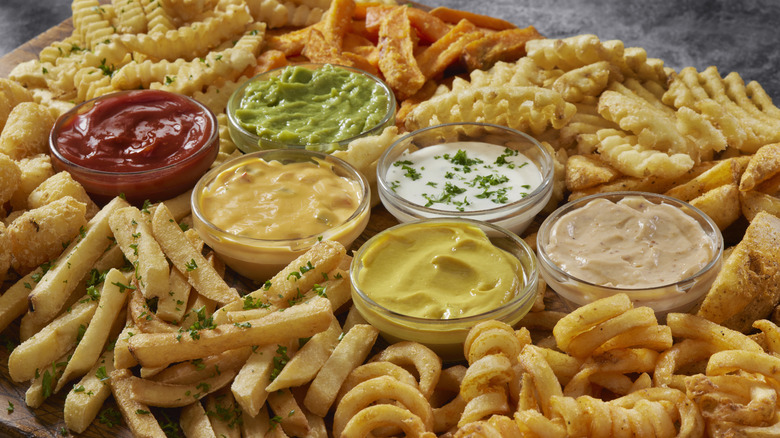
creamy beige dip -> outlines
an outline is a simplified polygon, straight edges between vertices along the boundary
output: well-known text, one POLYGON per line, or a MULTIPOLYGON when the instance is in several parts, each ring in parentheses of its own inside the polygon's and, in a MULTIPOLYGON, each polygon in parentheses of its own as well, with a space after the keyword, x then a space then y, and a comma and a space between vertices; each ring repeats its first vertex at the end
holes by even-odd
POLYGON ((712 243, 698 222, 676 207, 666 204, 655 204, 640 196, 629 196, 615 203, 605 199, 596 199, 579 208, 564 215, 552 226, 546 251, 553 262, 563 270, 577 278, 595 284, 612 287, 641 288, 665 285, 690 277, 702 269, 711 260, 715 250, 712 243))

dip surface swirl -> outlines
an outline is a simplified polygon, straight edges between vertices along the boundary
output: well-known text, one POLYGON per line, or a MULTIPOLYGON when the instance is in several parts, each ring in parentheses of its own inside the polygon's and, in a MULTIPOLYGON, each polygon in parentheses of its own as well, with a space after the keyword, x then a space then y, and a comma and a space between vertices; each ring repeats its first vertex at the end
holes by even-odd
POLYGON ((550 258, 558 267, 579 279, 595 284, 611 287, 634 288, 656 287, 674 283, 690 277, 700 271, 710 261, 715 250, 711 241, 698 222, 676 207, 666 204, 655 204, 640 196, 629 196, 615 203, 605 199, 596 199, 579 208, 564 215, 552 226, 546 250, 550 258))
POLYGON ((270 77, 266 80, 255 80, 248 85, 235 115, 243 128, 265 139, 288 144, 305 145, 337 142, 355 137, 379 125, 388 112, 389 97, 385 89, 370 77, 329 65, 314 70, 301 66, 286 67, 279 75, 270 77))
POLYGON ((283 163, 275 160, 269 161, 257 158, 229 168, 220 173, 210 185, 204 188, 199 202, 204 215, 213 224, 226 232, 239 236, 270 240, 293 239, 313 236, 343 224, 356 212, 361 201, 361 191, 357 183, 335 173, 331 164, 323 161, 283 163))
POLYGON ((430 319, 451 319, 477 315, 497 308, 513 299, 523 287, 525 280, 522 266, 517 258, 493 245, 483 231, 471 224, 453 222, 432 224, 410 223, 387 232, 362 255, 363 268, 359 274, 358 283, 365 294, 378 304, 394 312, 409 316, 430 319))

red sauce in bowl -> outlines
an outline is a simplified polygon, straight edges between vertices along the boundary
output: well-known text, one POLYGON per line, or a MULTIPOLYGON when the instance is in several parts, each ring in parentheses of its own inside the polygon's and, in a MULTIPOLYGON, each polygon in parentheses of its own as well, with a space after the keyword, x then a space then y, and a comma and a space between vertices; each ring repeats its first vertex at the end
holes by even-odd
POLYGON ((60 170, 67 170, 98 200, 106 200, 122 194, 131 202, 157 201, 172 197, 192 187, 199 177, 208 169, 218 153, 217 118, 203 105, 183 95, 157 90, 136 90, 109 94, 84 103, 65 114, 58 120, 50 136, 53 164, 60 170))

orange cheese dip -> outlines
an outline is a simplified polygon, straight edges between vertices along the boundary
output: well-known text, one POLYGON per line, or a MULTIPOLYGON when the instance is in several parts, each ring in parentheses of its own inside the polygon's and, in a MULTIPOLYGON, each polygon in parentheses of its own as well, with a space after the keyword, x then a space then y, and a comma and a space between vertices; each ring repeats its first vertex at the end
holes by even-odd
POLYGON ((317 235, 344 223, 356 212, 361 201, 361 189, 356 182, 335 174, 332 165, 323 161, 286 163, 275 161, 267 162, 259 158, 251 161, 244 161, 220 173, 212 184, 204 188, 200 199, 202 214, 217 227, 233 235, 269 240, 295 239, 317 235))

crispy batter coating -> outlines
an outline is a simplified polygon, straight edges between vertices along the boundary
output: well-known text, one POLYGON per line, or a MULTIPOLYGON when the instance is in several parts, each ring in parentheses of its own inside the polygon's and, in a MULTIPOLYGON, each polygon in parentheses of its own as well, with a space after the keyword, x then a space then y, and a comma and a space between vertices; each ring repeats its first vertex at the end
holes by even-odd
POLYGON ((55 121, 51 112, 44 106, 34 102, 22 102, 15 107, 9 115, 5 126, 0 137, 0 151, 17 160, 39 154, 48 152, 48 145, 49 133, 55 121))
POLYGON ((99 208, 91 199, 81 184, 73 179, 71 175, 65 171, 61 171, 45 180, 29 194, 27 204, 30 209, 38 208, 62 198, 69 196, 86 205, 86 216, 88 220, 98 212, 99 208))
POLYGON ((68 196, 26 212, 17 218, 8 226, 7 231, 10 242, 10 248, 14 258, 14 269, 21 274, 25 274, 37 266, 56 257, 71 240, 78 236, 80 230, 86 223, 86 205, 68 196))
POLYGON ((8 156, 0 152, 0 207, 8 201, 9 201, 20 182, 21 178, 21 171, 15 161, 8 156))
POLYGON ((16 186, 10 201, 13 210, 16 211, 28 209, 27 200, 30 193, 39 185, 48 178, 54 175, 54 171, 48 154, 39 154, 34 156, 22 159, 16 162, 21 172, 20 183, 16 186))

